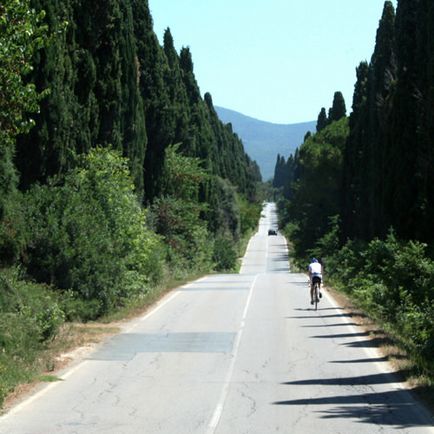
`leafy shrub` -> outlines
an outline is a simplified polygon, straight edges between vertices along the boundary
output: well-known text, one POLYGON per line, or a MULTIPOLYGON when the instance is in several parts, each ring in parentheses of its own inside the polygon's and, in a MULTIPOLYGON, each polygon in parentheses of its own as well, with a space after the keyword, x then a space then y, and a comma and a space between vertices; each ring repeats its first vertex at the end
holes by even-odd
POLYGON ((6 394, 17 384, 30 379, 38 356, 38 352, 42 349, 45 341, 54 337, 64 321, 64 314, 54 292, 44 285, 40 285, 25 281, 20 278, 19 270, 15 269, 0 270, 0 376, 0 406, 6 394))
POLYGON ((200 213, 203 207, 195 202, 185 200, 173 197, 164 197, 156 200, 150 210, 149 220, 150 224, 163 239, 167 246, 166 253, 166 257, 169 263, 181 268, 188 269, 195 271, 205 271, 211 268, 211 260, 213 249, 212 238, 206 228, 206 223, 200 219, 200 213))
POLYGON ((22 194, 15 191, 2 200, 2 208, 0 211, 0 265, 7 266, 11 266, 16 263, 25 248, 28 235, 25 220, 24 203, 22 194))
POLYGON ((427 246, 419 242, 398 240, 392 232, 385 240, 375 239, 368 243, 354 242, 350 241, 330 259, 333 266, 328 269, 334 280, 338 282, 340 286, 355 297, 359 305, 401 339, 404 345, 414 356, 425 369, 433 370, 434 344, 434 323, 432 319, 434 315, 434 261, 427 256, 427 246))
POLYGON ((65 319, 68 321, 86 321, 94 319, 99 315, 100 309, 100 302, 96 299, 88 300, 81 298, 79 293, 71 290, 67 290, 60 294, 60 304, 62 309, 65 314, 65 319))
MULTIPOLYGON (((48 287, 19 279, 19 273, 17 269, 3 270, 0 275, 0 311, 6 316, 19 318, 24 321, 31 321, 31 326, 29 332, 33 340, 40 342, 54 337, 60 326, 64 321, 64 314, 54 293, 48 287)), ((16 340, 9 342, 13 345, 17 344, 16 340)), ((3 337, 8 336, 10 332, 6 332, 3 337)), ((2 325, 7 326, 7 321, 2 325)))
POLYGON ((208 199, 209 207, 206 211, 206 218, 210 231, 214 234, 218 234, 224 236, 229 236, 237 242, 245 229, 246 231, 250 223, 248 222, 247 209, 245 209, 246 213, 244 222, 241 221, 241 214, 240 207, 244 205, 239 202, 239 198, 233 186, 228 181, 217 176, 213 176, 209 181, 207 186, 208 192, 208 199))
POLYGON ((79 298, 92 301, 96 316, 104 313, 146 290, 150 282, 158 279, 161 272, 161 247, 158 239, 145 225, 145 214, 137 200, 127 166, 127 161, 117 153, 109 150, 95 149, 86 156, 79 167, 71 171, 60 185, 55 182, 48 186, 35 186, 28 193, 28 220, 32 237, 25 258, 25 263, 30 274, 39 281, 48 283, 64 290, 70 289, 78 294, 79 298))
POLYGON ((258 203, 253 203, 248 201, 242 196, 238 195, 237 198, 238 206, 240 214, 240 229, 241 235, 245 235, 256 228, 261 214, 262 209, 262 205, 258 203))
POLYGON ((215 269, 218 271, 232 271, 236 267, 237 259, 237 254, 236 247, 233 241, 226 237, 218 236, 215 240, 214 245, 213 260, 215 264, 215 269))
POLYGON ((427 367, 433 368, 434 352, 434 325, 433 321, 434 309, 434 304, 427 303, 419 306, 412 304, 407 304, 397 316, 396 321, 399 327, 400 332, 405 339, 407 349, 411 351, 427 367))

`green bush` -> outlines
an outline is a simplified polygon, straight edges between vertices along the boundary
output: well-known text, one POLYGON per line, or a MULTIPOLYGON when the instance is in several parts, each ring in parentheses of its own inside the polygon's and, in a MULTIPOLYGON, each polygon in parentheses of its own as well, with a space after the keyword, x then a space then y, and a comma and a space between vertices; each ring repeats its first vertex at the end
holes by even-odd
POLYGON ((240 212, 240 225, 241 235, 245 235, 251 231, 255 230, 257 228, 261 213, 262 209, 262 205, 258 203, 253 203, 248 201, 242 196, 238 195, 238 204, 240 212))
POLYGON ((200 213, 203 207, 195 202, 173 197, 164 197, 156 200, 150 209, 149 220, 151 226, 162 238, 166 245, 166 258, 170 265, 179 269, 190 270, 194 272, 207 271, 211 268, 211 259, 213 248, 211 236, 206 228, 206 223, 200 219, 200 213))
POLYGON ((127 161, 115 152, 104 149, 94 149, 84 158, 80 166, 69 173, 61 184, 54 182, 47 186, 34 186, 27 195, 28 205, 28 216, 31 238, 25 257, 25 263, 29 273, 39 281, 49 283, 63 290, 73 290, 81 299, 92 301, 92 310, 96 316, 105 313, 147 290, 151 282, 157 280, 161 274, 162 260, 162 250, 158 237, 145 227, 145 214, 137 200, 127 166, 127 161))
POLYGON ((420 365, 433 372, 434 342, 434 261, 427 256, 427 246, 419 242, 398 240, 392 232, 385 240, 374 239, 369 243, 349 242, 329 260, 332 266, 327 269, 339 286, 354 296, 360 306, 366 310, 370 315, 378 320, 398 337, 409 352, 418 360, 420 365))
POLYGON ((214 234, 218 234, 224 236, 230 236, 233 240, 238 241, 250 224, 247 215, 248 211, 245 207, 244 221, 241 220, 241 212, 240 208, 243 204, 238 195, 235 189, 228 181, 217 176, 209 178, 207 187, 208 193, 208 202, 209 206, 206 210, 206 218, 209 230, 214 234))
POLYGON ((25 248, 27 242, 28 234, 26 226, 25 217, 23 195, 20 193, 15 191, 2 200, 2 208, 0 211, 0 266, 11 266, 16 263, 25 248))
POLYGON ((408 350, 414 354, 424 366, 428 368, 432 371, 434 367, 434 325, 433 321, 434 313, 434 304, 425 303, 425 304, 418 306, 411 304, 404 305, 402 310, 398 314, 396 319, 400 332, 403 336, 408 350))
MULTIPOLYGON (((30 321, 32 324, 29 331, 32 339, 41 342, 51 338, 55 336, 60 326, 64 321, 64 314, 57 299, 57 295, 46 286, 26 281, 19 277, 19 271, 16 269, 3 270, 0 274, 0 310, 3 315, 9 315, 9 318, 14 317, 19 318, 23 321, 30 321)), ((2 337, 9 336, 9 332, 6 332, 2 337)), ((13 340, 10 342, 13 346, 17 342, 13 340)), ((2 325, 7 326, 7 321, 2 325)), ((8 346, 4 343, 6 349, 8 346)))
POLYGON ((214 246, 213 259, 215 266, 216 271, 232 271, 235 269, 237 261, 237 254, 236 247, 234 243, 230 238, 219 236, 215 239, 214 246))
POLYGON ((0 379, 0 406, 6 394, 17 384, 29 380, 32 376, 39 352, 44 346, 45 341, 53 338, 64 321, 64 314, 56 294, 46 286, 37 284, 23 280, 20 276, 19 269, 5 269, 0 271, 0 379))

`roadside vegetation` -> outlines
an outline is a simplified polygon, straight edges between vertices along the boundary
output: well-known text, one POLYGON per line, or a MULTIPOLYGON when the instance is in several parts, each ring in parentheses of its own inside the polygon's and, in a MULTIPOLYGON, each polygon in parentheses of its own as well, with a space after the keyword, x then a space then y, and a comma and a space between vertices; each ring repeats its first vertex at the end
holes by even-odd
POLYGON ((409 364, 403 373, 417 385, 427 387, 432 398, 434 389, 434 239, 433 225, 434 209, 433 106, 433 75, 427 72, 434 61, 432 32, 427 31, 434 21, 434 10, 426 1, 414 2, 399 0, 396 14, 392 2, 386 1, 378 29, 375 49, 370 62, 363 62, 358 66, 351 115, 347 117, 342 94, 336 92, 331 110, 320 109, 316 134, 309 133, 295 154, 286 159, 278 156, 273 185, 276 190, 281 228, 291 241, 296 263, 304 270, 310 257, 321 258, 325 269, 326 283, 343 292, 387 333, 389 337, 406 355, 409 364))
POLYGON ((155 36, 147 1, 96 1, 90 9, 87 0, 58 2, 50 0, 4 0, 0 6, 0 406, 17 385, 35 380, 56 381, 51 372, 59 365, 58 355, 76 346, 113 332, 117 329, 104 324, 141 312, 170 288, 197 276, 216 271, 235 272, 247 239, 256 227, 261 210, 260 173, 257 165, 245 154, 243 145, 230 126, 219 121, 209 94, 202 97, 195 79, 191 53, 188 47, 176 52, 169 28, 165 33, 163 47, 155 36))

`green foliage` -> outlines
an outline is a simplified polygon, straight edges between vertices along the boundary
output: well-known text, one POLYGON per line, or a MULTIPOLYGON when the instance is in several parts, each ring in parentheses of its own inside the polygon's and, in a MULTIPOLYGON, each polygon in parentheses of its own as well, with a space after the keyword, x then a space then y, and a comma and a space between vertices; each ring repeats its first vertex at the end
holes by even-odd
POLYGON ((213 256, 214 266, 216 271, 234 271, 237 261, 237 250, 235 245, 233 241, 227 237, 221 236, 217 236, 214 243, 213 256))
POLYGON ((209 209, 207 210, 206 217, 210 231, 215 234, 228 236, 235 240, 239 240, 241 227, 240 214, 240 206, 237 200, 237 194, 234 188, 228 181, 218 177, 213 177, 209 180, 208 187, 208 197, 209 209))
POLYGON ((238 204, 240 212, 240 231, 242 236, 244 236, 257 228, 258 223, 262 209, 262 205, 260 203, 250 202, 242 196, 238 196, 238 204))
POLYGON ((312 248, 318 240, 322 238, 328 230, 329 220, 331 216, 339 214, 340 210, 340 203, 339 196, 341 185, 343 150, 348 134, 348 120, 344 118, 339 121, 333 123, 307 140, 300 148, 295 164, 294 177, 298 171, 298 179, 293 181, 291 194, 292 198, 288 205, 287 212, 287 220, 282 221, 283 228, 290 221, 294 223, 297 228, 292 239, 297 256, 305 256, 308 249, 312 248))
POLYGON ((211 259, 213 247, 206 223, 200 216, 205 210, 205 206, 197 201, 200 187, 206 178, 206 172, 201 168, 200 159, 184 156, 179 151, 179 145, 167 147, 165 156, 161 189, 162 196, 155 199, 150 209, 149 221, 151 226, 163 239, 167 247, 167 258, 171 267, 175 267, 180 270, 205 271, 211 267, 211 259))
POLYGON ((322 107, 320 112, 318 116, 316 128, 316 131, 319 132, 325 128, 328 124, 329 123, 328 120, 326 111, 324 107, 322 107))
POLYGON ((46 40, 46 29, 41 23, 44 16, 42 12, 38 14, 30 8, 29 1, 25 0, 4 0, 0 6, 0 263, 11 263, 16 257, 21 244, 15 240, 21 237, 15 224, 16 220, 21 220, 20 207, 15 204, 17 196, 16 192, 17 176, 13 161, 15 150, 15 139, 18 134, 28 132, 35 122, 27 114, 37 112, 40 96, 33 84, 26 82, 26 77, 32 69, 31 60, 36 51, 43 46, 46 40))
POLYGON ((427 246, 421 243, 412 241, 406 242, 398 240, 394 234, 390 233, 385 241, 375 239, 368 243, 358 243, 350 242, 334 254, 330 254, 330 264, 327 268, 327 275, 342 288, 351 294, 366 311, 380 322, 400 340, 406 348, 419 362, 423 368, 433 372, 434 367, 432 363, 434 335, 434 329, 432 319, 434 300, 434 261, 427 257, 426 250, 427 246))
POLYGON ((26 118, 26 113, 38 111, 38 102, 39 96, 33 84, 24 82, 24 78, 32 69, 31 60, 36 50, 42 47, 46 39, 46 28, 40 24, 44 16, 43 12, 38 14, 30 8, 29 0, 5 0, 0 7, 0 138, 0 143, 10 142, 17 134, 28 131, 33 124, 31 119, 26 118))
POLYGON ((145 215, 137 201, 129 174, 127 162, 114 152, 95 148, 83 161, 82 165, 67 175, 63 185, 37 186, 33 187, 27 196, 29 205, 28 220, 30 225, 31 239, 26 256, 26 263, 29 273, 40 281, 50 283, 61 289, 70 289, 86 300, 92 300, 99 305, 96 314, 105 313, 122 304, 130 297, 138 296, 148 288, 150 282, 157 280, 161 270, 159 241, 145 226, 145 215))
POLYGON ((189 202, 172 197, 165 197, 156 199, 150 209, 149 221, 151 226, 156 230, 157 234, 161 235, 167 247, 167 253, 166 257, 171 267, 177 267, 185 273, 188 270, 193 272, 209 270, 211 264, 212 246, 212 241, 206 227, 206 222, 200 219, 201 206, 194 202, 189 202))
POLYGON ((75 163, 75 155, 87 152, 97 146, 111 146, 128 158, 137 193, 143 196, 143 164, 146 141, 143 101, 138 88, 137 48, 135 42, 131 5, 129 1, 121 2, 117 0, 95 1, 84 0, 57 2, 50 0, 30 0, 35 10, 46 10, 46 21, 52 35, 49 43, 33 60, 33 71, 28 78, 38 90, 48 88, 51 93, 42 101, 40 114, 35 117, 36 126, 29 134, 18 138, 16 163, 20 173, 20 185, 27 190, 34 181, 47 182, 48 177, 67 172, 75 163))
POLYGON ((48 287, 24 281, 20 277, 18 269, 2 269, 0 273, 0 324, 0 386, 0 406, 7 393, 11 390, 20 382, 29 380, 32 374, 38 354, 43 347, 45 341, 54 337, 64 320, 64 315, 56 296, 48 287))
POLYGON ((25 217, 25 209, 26 205, 23 194, 17 191, 13 191, 3 199, 3 214, 0 220, 0 264, 10 266, 14 264, 18 261, 24 250, 28 239, 27 223, 25 217))
POLYGON ((188 157, 179 152, 180 144, 167 147, 165 154, 165 160, 161 185, 161 190, 162 196, 171 196, 180 199, 197 201, 200 187, 206 178, 206 173, 201 166, 201 162, 198 158, 188 157))
POLYGON ((338 121, 344 117, 346 116, 346 107, 344 99, 342 93, 338 91, 334 95, 332 107, 330 108, 328 120, 329 123, 333 122, 338 121))

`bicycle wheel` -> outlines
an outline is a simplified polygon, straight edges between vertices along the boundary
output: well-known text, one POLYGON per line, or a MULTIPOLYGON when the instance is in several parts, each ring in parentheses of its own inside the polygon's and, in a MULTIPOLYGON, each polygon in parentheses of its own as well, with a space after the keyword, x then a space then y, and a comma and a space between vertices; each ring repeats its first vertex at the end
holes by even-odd
POLYGON ((319 290, 317 281, 314 285, 314 309, 317 310, 317 306, 319 301, 319 290))

